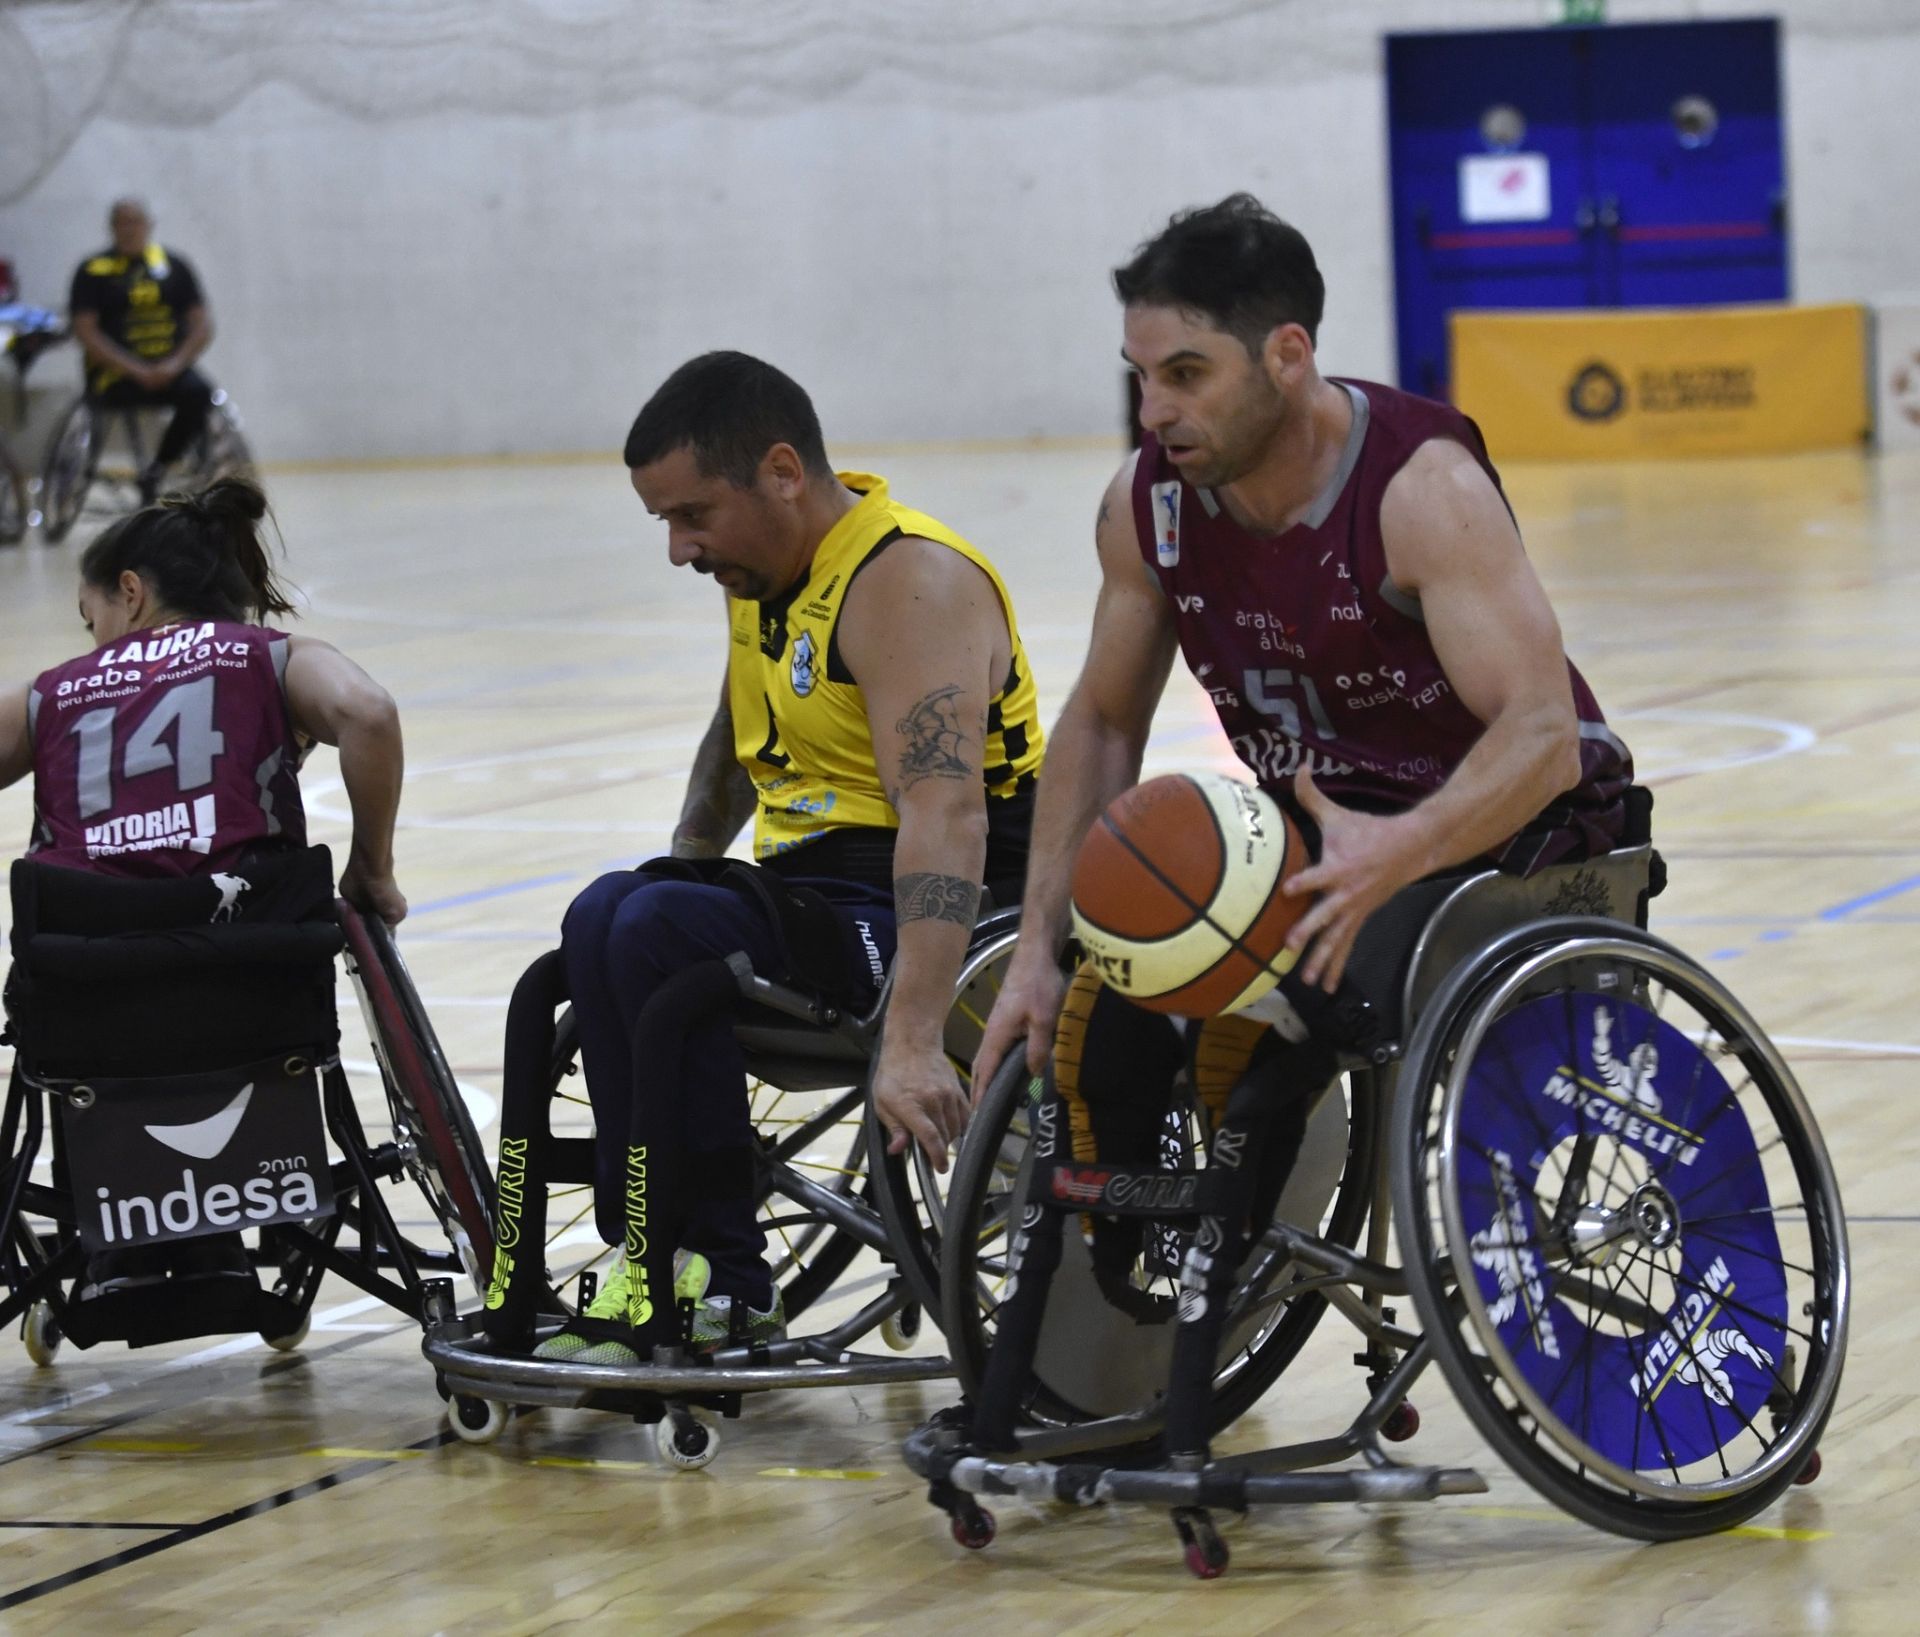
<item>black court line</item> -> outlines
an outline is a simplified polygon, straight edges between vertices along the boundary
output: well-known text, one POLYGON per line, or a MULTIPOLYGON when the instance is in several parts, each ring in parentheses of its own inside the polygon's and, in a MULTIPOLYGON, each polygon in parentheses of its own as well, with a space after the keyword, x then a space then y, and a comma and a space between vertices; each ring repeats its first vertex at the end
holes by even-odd
POLYGON ((0 1529, 52 1529, 148 1531, 177 1531, 195 1527, 187 1524, 119 1521, 63 1520, 0 1520, 0 1529))
MULTIPOLYGON (((379 1457, 360 1460, 335 1472, 195 1524, 171 1530, 164 1535, 30 1585, 0 1597, 0 1612, 10 1609, 132 1563, 201 1538, 398 1464, 392 1457, 379 1457)), ((405 1447, 409 1451, 429 1451, 452 1441, 456 1435, 449 1427, 405 1447)))

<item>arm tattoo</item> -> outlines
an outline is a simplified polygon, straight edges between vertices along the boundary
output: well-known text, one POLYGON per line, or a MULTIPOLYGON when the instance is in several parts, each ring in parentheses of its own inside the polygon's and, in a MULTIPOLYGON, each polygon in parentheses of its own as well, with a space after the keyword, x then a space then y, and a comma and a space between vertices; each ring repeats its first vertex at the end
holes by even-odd
POLYGON ((979 885, 960 877, 929 872, 912 872, 895 878, 894 884, 898 924, 903 927, 913 921, 932 919, 952 922, 971 929, 975 921, 980 893, 979 885))
POLYGON ((1103 497, 1096 525, 1097 529, 1102 528, 1109 522, 1111 509, 1110 497, 1103 497))
POLYGON ((904 792, 926 777, 971 778, 977 774, 962 754, 966 736, 959 717, 956 701, 961 691, 959 685, 949 685, 923 696, 895 726, 907 744, 900 758, 900 792, 904 792))

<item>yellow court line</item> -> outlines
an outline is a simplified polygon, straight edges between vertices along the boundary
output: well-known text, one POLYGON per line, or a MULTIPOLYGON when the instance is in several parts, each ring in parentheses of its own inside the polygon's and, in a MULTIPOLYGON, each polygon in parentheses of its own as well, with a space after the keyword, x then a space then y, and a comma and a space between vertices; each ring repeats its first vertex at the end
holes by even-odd
POLYGON ((653 1472, 663 1470, 651 1462, 553 1456, 542 1456, 529 1458, 524 1464, 531 1466, 575 1470, 633 1470, 653 1472))
MULTIPOLYGON (((1542 1521, 1585 1527, 1578 1518, 1549 1509, 1515 1508, 1492 1506, 1470 1506, 1448 1505, 1445 1511, 1492 1519, 1542 1521)), ((1731 1536, 1798 1542, 1811 1542, 1833 1538, 1835 1531, 1799 1529, 1756 1525, 1740 1525, 1717 1533, 1731 1536)))
POLYGON ((760 1471, 757 1475, 771 1477, 857 1481, 879 1480, 887 1475, 879 1471, 852 1469, 817 1469, 786 1467, 772 1467, 760 1471))
POLYGON ((185 1453, 199 1450, 206 1446, 197 1442, 178 1442, 131 1439, 100 1439, 87 1442, 82 1448, 91 1451, 122 1453, 185 1453))
POLYGON ((334 1459, 361 1459, 398 1460, 422 1458, 432 1452, 413 1449, 374 1449, 324 1446, 306 1450, 300 1453, 308 1457, 334 1459))

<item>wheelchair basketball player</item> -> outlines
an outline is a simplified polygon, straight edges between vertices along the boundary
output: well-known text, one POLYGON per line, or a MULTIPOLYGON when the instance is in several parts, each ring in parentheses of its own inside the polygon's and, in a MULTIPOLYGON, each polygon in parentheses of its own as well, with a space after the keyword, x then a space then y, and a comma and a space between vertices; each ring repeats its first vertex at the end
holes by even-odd
MULTIPOLYGON (((1524 874, 1610 850, 1628 822, 1632 761, 1570 661, 1476 425, 1452 408, 1375 383, 1321 376, 1314 353, 1325 288, 1305 237, 1244 193, 1178 216, 1113 276, 1124 311, 1124 354, 1140 381, 1142 444, 1107 487, 1095 534, 1103 575, 1085 668, 1056 726, 1025 890, 1021 936, 976 1062, 976 1093, 1019 1040, 1036 1076, 1052 1054, 1077 1159, 1150 1162, 1175 1075, 1186 1062, 1217 1118, 1237 1083, 1258 1084, 1266 1154, 1255 1141, 1245 1231, 1257 1232, 1290 1170, 1312 1103, 1334 1078, 1337 1050, 1366 1022, 1341 984, 1348 957, 1366 919, 1409 883, 1468 864, 1524 874), (1209 693, 1222 726, 1256 781, 1295 816, 1316 859, 1287 889, 1315 897, 1287 939, 1299 962, 1271 997, 1182 1033, 1171 1019, 1128 1004, 1087 966, 1070 979, 1061 971, 1073 862, 1082 839, 1108 802, 1137 781, 1149 729, 1176 650, 1209 693)), ((1096 1221, 1096 1264, 1128 1262, 1138 1224, 1096 1221)), ((1240 1254, 1232 1244, 1214 1259, 1217 1278, 1229 1280, 1240 1254)))
MULTIPOLYGON (((871 1092, 896 1154, 915 1141, 942 1170, 969 1108, 942 1042, 945 1021, 985 888, 1008 898, 1023 872, 1043 740, 1034 685, 1007 588, 985 555, 941 523, 894 500, 882 478, 832 468, 812 404, 801 387, 768 363, 722 351, 683 364, 639 411, 624 449, 633 487, 649 513, 665 522, 671 562, 712 577, 727 595, 728 655, 719 705, 696 757, 670 858, 598 879, 567 910, 561 948, 596 1128, 595 1220, 604 1241, 623 1250, 589 1306, 535 1356, 596 1365, 637 1365, 657 1346, 771 1340, 785 1324, 753 1198, 752 1135, 741 1053, 720 1003, 691 1016, 675 982, 740 952, 764 975, 786 978, 857 1012, 872 1007, 893 964, 888 1016, 871 1092), (754 868, 721 858, 751 815, 754 868)), ((488 1306, 506 1302, 510 1271, 498 1270, 488 1306)))
MULTIPOLYGON (((266 499, 248 480, 224 479, 197 495, 173 495, 124 517, 103 531, 82 556, 79 610, 95 648, 0 695, 0 788, 32 774, 34 819, 26 857, 35 864, 154 884, 213 878, 220 891, 217 919, 273 918, 277 871, 269 862, 301 853, 308 844, 297 775, 306 748, 316 741, 336 746, 353 816, 353 840, 339 891, 362 910, 397 925, 408 908, 393 874, 393 835, 404 765, 400 723, 392 698, 356 664, 326 642, 266 628, 264 620, 293 611, 261 535, 266 499)), ((236 1233, 97 1256, 81 1297, 174 1273, 251 1274, 236 1233)))

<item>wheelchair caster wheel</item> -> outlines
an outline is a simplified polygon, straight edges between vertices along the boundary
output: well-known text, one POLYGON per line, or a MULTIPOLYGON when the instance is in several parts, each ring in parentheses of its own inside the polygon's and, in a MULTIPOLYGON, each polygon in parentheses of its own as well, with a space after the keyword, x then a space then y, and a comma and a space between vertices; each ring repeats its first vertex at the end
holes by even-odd
POLYGON ((954 1540, 965 1549, 975 1551, 983 1549, 993 1541, 998 1530, 992 1512, 975 1505, 953 1513, 950 1520, 950 1528, 954 1540))
POLYGON ((508 1410, 505 1404, 464 1394, 457 1394, 449 1401, 447 1415, 450 1428, 461 1441, 477 1445, 492 1443, 500 1436, 507 1422, 508 1410))
POLYGON ((38 1302, 31 1305, 22 1319, 21 1334, 26 1353, 33 1364, 40 1367, 51 1366, 65 1337, 53 1316, 50 1305, 44 1302, 38 1302))
POLYGON ((273 1336, 262 1333, 262 1340, 271 1348, 280 1352, 290 1352, 297 1349, 308 1337, 311 1327, 311 1310, 301 1315, 299 1322, 295 1329, 285 1335, 273 1336))
POLYGON ((1796 1485, 1803 1486, 1813 1484, 1820 1476, 1823 1463, 1820 1451, 1815 1449, 1792 1481, 1796 1485))
POLYGON ((656 1451, 667 1465, 683 1471, 696 1471, 708 1466, 717 1452, 720 1440, 716 1430, 690 1413, 670 1414, 655 1425, 654 1436, 656 1451))
POLYGON ((1210 1513, 1204 1508, 1178 1508, 1173 1515, 1175 1526, 1183 1545, 1186 1565, 1191 1573, 1201 1579, 1216 1579, 1225 1572, 1229 1561, 1229 1551, 1214 1525, 1210 1513))
POLYGON ((1229 1564, 1229 1553, 1225 1543, 1216 1537, 1208 1544, 1196 1539, 1185 1547, 1185 1560, 1188 1570, 1197 1578, 1208 1580, 1221 1577, 1229 1564))
POLYGON ((887 1347, 896 1352, 907 1352, 914 1346, 921 1329, 922 1310, 917 1303, 910 1303, 883 1319, 880 1328, 880 1334, 887 1347))
POLYGON ((1410 1402, 1403 1401, 1394 1409, 1381 1427, 1381 1436, 1391 1442, 1404 1442, 1415 1436, 1420 1429, 1421 1419, 1418 1409, 1410 1402))

